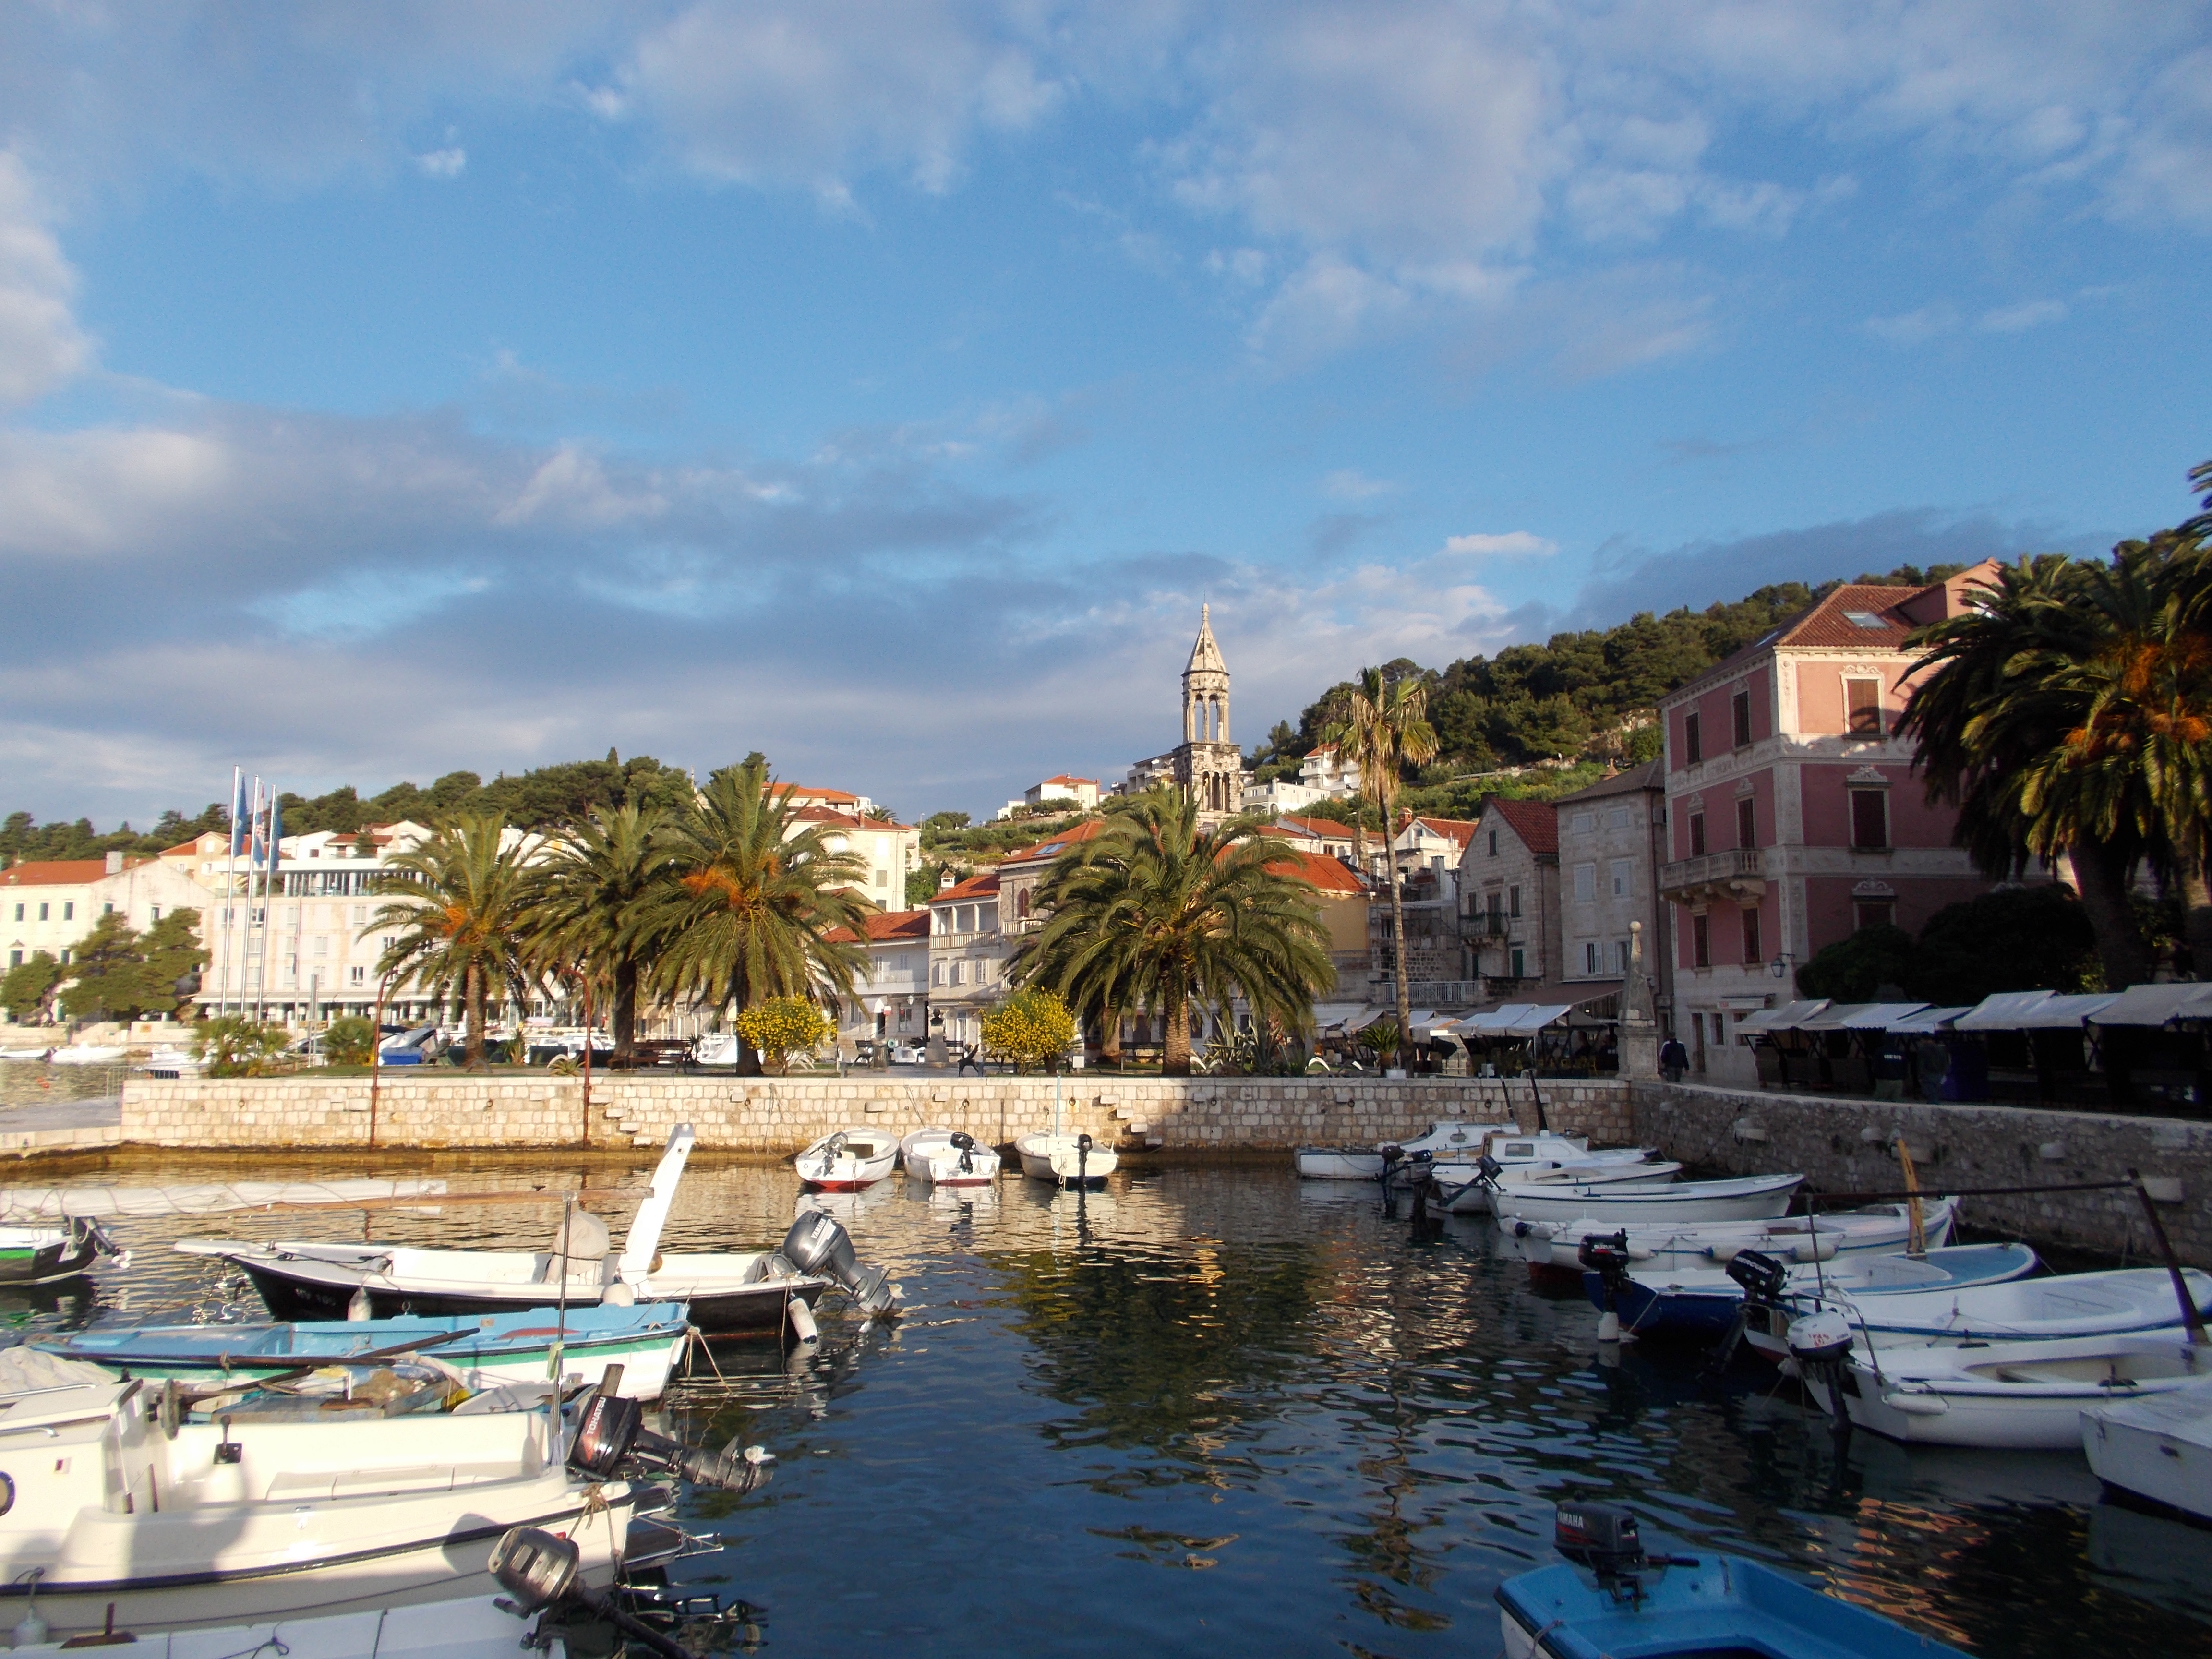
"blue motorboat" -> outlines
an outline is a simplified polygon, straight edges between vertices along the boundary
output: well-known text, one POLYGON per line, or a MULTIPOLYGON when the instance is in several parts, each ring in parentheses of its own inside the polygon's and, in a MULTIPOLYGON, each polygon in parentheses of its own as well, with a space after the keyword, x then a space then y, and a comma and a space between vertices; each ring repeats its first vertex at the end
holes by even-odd
POLYGON ((435 1358, 472 1389, 547 1382, 557 1367, 561 1378, 595 1387, 611 1364, 623 1368, 617 1392, 632 1398, 656 1399, 681 1361, 690 1333, 687 1305, 678 1301, 629 1305, 546 1306, 501 1314, 402 1316, 352 1321, 101 1327, 36 1341, 32 1346, 137 1377, 200 1382, 248 1382, 307 1366, 342 1366, 410 1352, 435 1358))
MULTIPOLYGON (((1901 1252, 1789 1267, 1783 1293, 1846 1294, 1855 1298, 1914 1291, 1951 1291, 2021 1279, 2034 1272, 2039 1262, 2033 1249, 2019 1243, 1952 1246, 1932 1249, 1917 1256, 1901 1252)), ((1682 1272, 1638 1278, 1632 1264, 1625 1282, 1599 1267, 1583 1273, 1584 1292, 1598 1310, 1617 1313, 1622 1333, 1649 1340, 1710 1343, 1727 1336, 1745 1304, 1742 1279, 1729 1271, 1682 1272)))
POLYGON ((1863 1607, 1826 1595, 1764 1564, 1731 1554, 1645 1555, 1632 1512, 1615 1505, 1568 1504, 1558 1511, 1556 1542, 1566 1562, 1518 1575, 1497 1590, 1506 1659, 1966 1659, 1962 1651, 1863 1607))

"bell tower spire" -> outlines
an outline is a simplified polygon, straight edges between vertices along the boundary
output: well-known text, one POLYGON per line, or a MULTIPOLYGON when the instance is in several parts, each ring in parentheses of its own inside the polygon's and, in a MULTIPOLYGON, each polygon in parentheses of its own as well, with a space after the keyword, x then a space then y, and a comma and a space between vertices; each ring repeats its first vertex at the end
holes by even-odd
POLYGON ((1197 795, 1203 819, 1216 821, 1241 811, 1243 776, 1242 757, 1231 735, 1231 676, 1211 626, 1209 603, 1202 606, 1200 627, 1182 677, 1183 741, 1174 755, 1176 780, 1197 795))

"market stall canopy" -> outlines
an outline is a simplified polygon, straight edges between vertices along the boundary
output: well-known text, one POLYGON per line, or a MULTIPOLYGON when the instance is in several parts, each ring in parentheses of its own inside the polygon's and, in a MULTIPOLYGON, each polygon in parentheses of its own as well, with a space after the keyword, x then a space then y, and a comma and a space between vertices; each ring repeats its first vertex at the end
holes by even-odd
POLYGON ((1954 1023, 1960 1030, 2077 1029, 2118 998, 2112 994, 2059 995, 2046 990, 1994 994, 1954 1023))
POLYGON ((1808 1030, 1846 1030, 1885 1031, 1894 1029, 1893 1022, 1916 1015, 1926 1005, 1917 1002, 1876 1003, 1834 1006, 1798 1028, 1808 1030))
POLYGON ((1893 1034, 1917 1035, 1933 1034, 1950 1024, 1960 1016, 1971 1012, 1971 1006, 1925 1006, 1889 1024, 1885 1030, 1893 1034))
POLYGON ((1510 1004, 1477 1012, 1454 1028, 1460 1034, 1467 1036, 1529 1036, 1569 1014, 1573 1005, 1510 1004))
POLYGON ((1368 1012, 1368 1006, 1363 1002, 1317 1003, 1313 1011, 1317 1031, 1325 1034, 1343 1030, 1348 1024, 1368 1012))
POLYGON ((1456 1016, 1441 1014, 1433 1011, 1417 1011, 1413 1013, 1408 1029, 1410 1036, 1418 1041, 1429 1036, 1432 1029, 1448 1027, 1455 1022, 1456 1016))
POLYGON ((2198 983, 2142 984, 2130 987, 2092 1018, 2101 1026, 2163 1027, 2179 1018, 2212 1018, 2212 985, 2198 983))
POLYGON ((1754 1011, 1741 1017, 1735 1024, 1738 1034, 1790 1030, 1831 1006, 1826 998, 1789 1002, 1779 1008, 1754 1011))

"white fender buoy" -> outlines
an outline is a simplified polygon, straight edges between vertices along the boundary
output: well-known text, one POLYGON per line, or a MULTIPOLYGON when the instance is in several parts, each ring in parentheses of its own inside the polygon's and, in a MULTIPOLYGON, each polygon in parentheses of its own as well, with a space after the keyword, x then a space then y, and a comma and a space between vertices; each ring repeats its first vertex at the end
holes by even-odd
POLYGON ((373 1303, 366 1286, 356 1289, 347 1304, 346 1318, 349 1322, 360 1322, 370 1320, 373 1316, 373 1303))
POLYGON ((787 1304, 787 1316, 794 1337, 801 1344, 813 1344, 819 1340, 818 1327, 812 1310, 804 1300, 794 1297, 787 1304))

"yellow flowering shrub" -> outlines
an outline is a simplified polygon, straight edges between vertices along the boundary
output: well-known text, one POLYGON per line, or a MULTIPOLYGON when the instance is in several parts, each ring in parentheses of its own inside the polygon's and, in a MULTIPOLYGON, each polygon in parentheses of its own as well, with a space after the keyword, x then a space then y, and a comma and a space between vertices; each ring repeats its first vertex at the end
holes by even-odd
POLYGON ((988 1056, 1018 1066, 1044 1065, 1062 1054, 1077 1037, 1077 1022, 1063 1000, 1056 993, 1039 988, 1029 988, 1017 993, 983 1017, 981 1024, 983 1047, 988 1056))
POLYGON ((818 1007, 800 997, 772 998, 740 1012, 736 1022, 739 1035, 747 1044, 761 1053, 764 1066, 772 1071, 781 1071, 789 1054, 810 1051, 834 1034, 834 1028, 818 1007))

